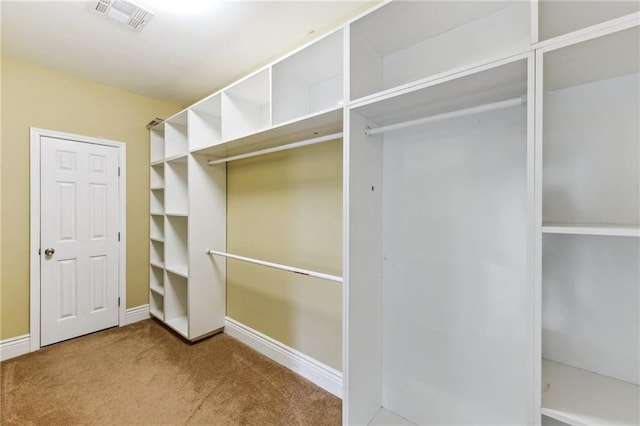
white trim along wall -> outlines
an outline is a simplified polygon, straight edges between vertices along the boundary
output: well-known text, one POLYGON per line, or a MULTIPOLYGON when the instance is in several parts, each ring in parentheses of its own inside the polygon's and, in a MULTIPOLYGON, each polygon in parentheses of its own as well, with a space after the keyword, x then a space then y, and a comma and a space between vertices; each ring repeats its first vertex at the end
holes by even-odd
MULTIPOLYGON (((13 358, 26 354, 30 352, 30 337, 29 333, 24 335, 0 341, 0 361, 4 361, 13 358)), ((126 309, 125 319, 125 323, 120 325, 128 325, 150 318, 149 311, 149 304, 133 307, 135 308, 126 309)))
POLYGON ((228 317, 225 322, 225 333, 235 338, 267 357, 298 374, 320 387, 338 397, 342 399, 343 391, 343 386, 342 373, 286 345, 228 317))

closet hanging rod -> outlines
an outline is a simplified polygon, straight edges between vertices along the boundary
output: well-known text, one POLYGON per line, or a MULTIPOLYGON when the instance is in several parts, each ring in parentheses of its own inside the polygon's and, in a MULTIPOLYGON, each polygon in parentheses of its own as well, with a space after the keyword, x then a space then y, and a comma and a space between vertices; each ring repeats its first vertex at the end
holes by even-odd
POLYGON ((310 145, 333 140, 338 139, 343 137, 343 132, 336 133, 327 135, 304 140, 271 148, 264 149, 244 154, 241 154, 224 158, 207 161, 209 165, 213 165, 260 155, 272 153, 286 150, 310 145))
POLYGON ((526 95, 523 96, 498 102, 485 104, 435 115, 418 119, 408 121, 374 128, 368 128, 365 132, 366 136, 370 136, 389 131, 397 130, 422 124, 454 118, 462 117, 479 113, 493 111, 522 105, 526 103, 526 95))
POLYGON ((212 255, 216 255, 242 261, 291 272, 299 274, 323 279, 343 283, 343 277, 332 275, 303 269, 285 265, 269 262, 247 257, 232 254, 214 250, 208 250, 206 254, 212 255))

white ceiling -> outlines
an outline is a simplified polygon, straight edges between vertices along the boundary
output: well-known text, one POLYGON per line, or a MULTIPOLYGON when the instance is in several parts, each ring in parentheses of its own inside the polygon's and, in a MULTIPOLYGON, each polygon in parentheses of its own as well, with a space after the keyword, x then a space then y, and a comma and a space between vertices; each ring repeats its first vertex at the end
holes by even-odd
MULTIPOLYGON (((137 32, 118 22, 94 11, 97 1, 60 1, 0 0, 2 24, 2 54, 162 100, 187 105, 234 81, 304 42, 334 27, 370 4, 364 1, 247 1, 199 0, 206 7, 195 14, 177 14, 163 11, 153 0, 132 0, 154 12, 154 16, 142 30, 137 32)), ((170 0, 183 5, 187 0, 170 0)))

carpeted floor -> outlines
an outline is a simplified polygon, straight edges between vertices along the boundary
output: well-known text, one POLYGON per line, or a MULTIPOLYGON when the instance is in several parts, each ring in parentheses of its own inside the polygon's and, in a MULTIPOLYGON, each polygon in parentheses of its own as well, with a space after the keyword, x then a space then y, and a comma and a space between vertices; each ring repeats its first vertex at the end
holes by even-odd
POLYGON ((153 320, 147 320, 124 327, 113 329, 65 342, 1 363, 1 392, 0 421, 1 425, 160 425, 339 425, 341 421, 341 401, 308 381, 266 358, 229 336, 220 334, 195 344, 188 344, 153 320))

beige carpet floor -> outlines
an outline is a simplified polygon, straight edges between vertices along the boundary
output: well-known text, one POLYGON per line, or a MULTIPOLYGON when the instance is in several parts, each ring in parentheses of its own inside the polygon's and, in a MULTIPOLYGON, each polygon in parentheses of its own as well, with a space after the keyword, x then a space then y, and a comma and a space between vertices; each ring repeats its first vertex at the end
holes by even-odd
POLYGON ((112 329, 65 342, 1 363, 0 424, 5 425, 316 425, 339 425, 341 421, 341 401, 308 381, 259 354, 228 335, 220 334, 194 344, 188 344, 154 320, 146 320, 125 327, 112 329))

